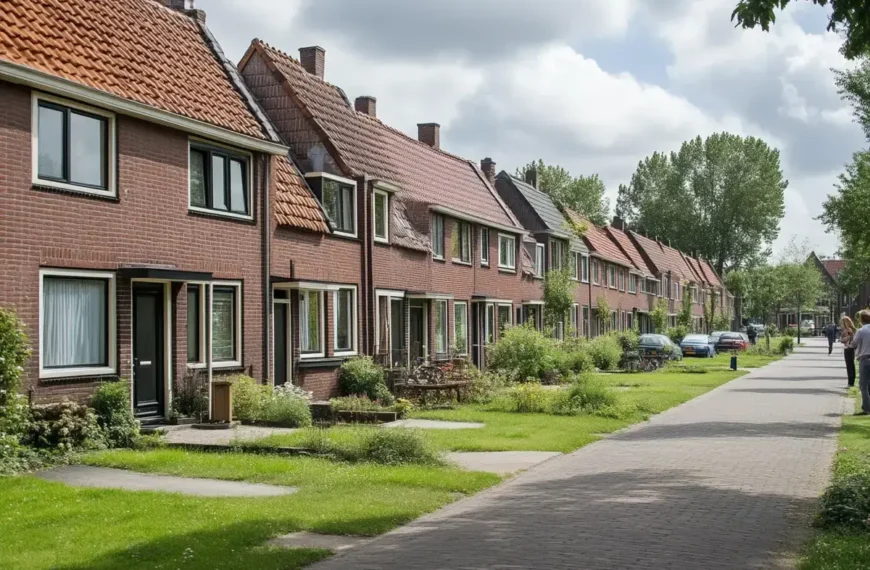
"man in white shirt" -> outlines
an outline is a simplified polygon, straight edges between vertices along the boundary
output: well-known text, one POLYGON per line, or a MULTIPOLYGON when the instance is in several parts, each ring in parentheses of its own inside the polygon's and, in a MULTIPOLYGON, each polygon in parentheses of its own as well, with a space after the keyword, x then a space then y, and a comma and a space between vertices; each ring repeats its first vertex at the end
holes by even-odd
POLYGON ((862 310, 859 314, 860 322, 862 326, 856 333, 850 347, 855 348, 855 356, 858 361, 859 375, 859 386, 861 394, 862 415, 870 414, 870 310, 862 310))

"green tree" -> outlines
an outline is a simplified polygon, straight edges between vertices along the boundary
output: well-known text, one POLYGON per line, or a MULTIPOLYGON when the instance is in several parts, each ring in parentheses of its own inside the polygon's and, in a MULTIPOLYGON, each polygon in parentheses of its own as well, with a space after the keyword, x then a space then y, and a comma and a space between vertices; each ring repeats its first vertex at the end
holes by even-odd
POLYGON ((665 298, 660 298, 656 303, 650 314, 650 318, 656 332, 663 335, 667 328, 668 314, 668 304, 665 298))
POLYGON ((719 274, 724 274, 726 270, 750 267, 765 259, 770 253, 769 245, 778 235, 780 222, 784 214, 784 192, 788 184, 781 170, 779 152, 760 139, 719 132, 704 139, 698 137, 684 143, 678 152, 654 154, 640 162, 629 184, 619 186, 616 214, 650 236, 669 241, 672 246, 710 260, 719 274))
MULTIPOLYGON (((830 6, 830 12, 827 30, 837 32, 843 32, 844 42, 841 52, 849 59, 854 59, 870 51, 870 0, 811 0, 813 4, 824 8, 830 6)), ((792 0, 740 0, 732 14, 732 21, 736 21, 738 26, 745 28, 761 27, 765 31, 769 31, 771 24, 775 23, 777 9, 783 10, 792 0)))
POLYGON ((770 318, 783 304, 785 300, 785 286, 782 271, 773 266, 762 266, 747 272, 746 295, 744 308, 748 316, 761 319, 766 325, 770 318))
POLYGON ((782 264, 779 268, 781 272, 784 285, 784 301, 790 308, 795 310, 798 316, 798 343, 801 338, 801 317, 804 311, 814 310, 818 297, 823 293, 824 283, 820 272, 817 267, 807 262, 782 264))
POLYGON ((597 300, 597 315, 605 332, 609 332, 611 325, 611 309, 608 302, 604 296, 599 296, 597 300))
POLYGON ((565 168, 555 165, 547 165, 540 159, 517 169, 515 176, 525 180, 527 172, 535 169, 538 182, 538 188, 549 195, 552 200, 560 206, 569 208, 583 215, 597 225, 606 225, 609 221, 610 202, 606 195, 606 187, 597 174, 586 176, 581 175, 574 178, 565 168))
POLYGON ((724 275, 724 284, 727 290, 735 296, 735 319, 738 325, 742 325, 743 319, 743 302, 747 292, 748 282, 748 274, 747 270, 731 270, 724 275))
POLYGON ((687 327, 685 328, 690 329, 692 322, 692 301, 691 290, 688 288, 684 288, 682 299, 681 309, 677 316, 677 322, 678 326, 687 327))
POLYGON ((559 323, 566 323, 573 304, 574 292, 576 285, 568 268, 560 270, 553 270, 546 273, 542 285, 542 296, 544 303, 544 321, 546 328, 555 329, 559 323))

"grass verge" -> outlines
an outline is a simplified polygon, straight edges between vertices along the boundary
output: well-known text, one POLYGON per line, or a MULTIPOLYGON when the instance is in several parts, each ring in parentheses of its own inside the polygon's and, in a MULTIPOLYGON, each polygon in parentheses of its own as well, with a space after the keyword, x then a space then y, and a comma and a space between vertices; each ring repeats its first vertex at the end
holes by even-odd
MULTIPOLYGON (((730 359, 732 355, 729 353, 718 353, 715 357, 711 358, 693 357, 684 357, 682 361, 675 366, 685 365, 701 367, 710 370, 715 370, 722 371, 730 369, 730 359)), ((753 355, 742 353, 738 353, 738 368, 759 368, 783 358, 783 355, 753 355)))
POLYGON ((466 472, 443 467, 354 465, 313 458, 187 452, 179 450, 156 450, 147 452, 111 451, 84 456, 86 464, 155 473, 299 486, 297 494, 270 498, 203 498, 164 493, 72 488, 27 476, 0 478, 0 559, 3 567, 22 569, 107 570, 116 568, 137 569, 208 569, 227 568, 296 569, 328 555, 326 551, 273 549, 261 546, 271 537, 300 530, 337 534, 377 535, 433 511, 465 494, 472 494, 501 480, 492 474, 466 472))

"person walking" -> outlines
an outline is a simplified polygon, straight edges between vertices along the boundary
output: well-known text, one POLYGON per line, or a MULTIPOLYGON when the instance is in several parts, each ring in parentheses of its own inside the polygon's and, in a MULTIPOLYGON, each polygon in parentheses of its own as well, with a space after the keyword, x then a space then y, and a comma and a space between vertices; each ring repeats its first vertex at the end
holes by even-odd
POLYGON ((749 324, 746 328, 748 337, 752 345, 756 344, 758 332, 753 324, 749 324))
POLYGON ((859 312, 860 322, 862 326, 855 334, 850 346, 855 349, 855 355, 858 361, 859 388, 861 392, 861 401, 862 411, 859 415, 865 415, 870 414, 870 310, 863 310, 859 312))
POLYGON ((855 349, 851 345, 857 331, 851 318, 845 315, 841 320, 841 326, 842 330, 840 340, 844 347, 844 356, 846 364, 848 387, 854 386, 856 377, 855 358, 855 349))
POLYGON ((828 342, 828 355, 830 356, 833 350, 833 346, 836 336, 836 325, 831 321, 825 328, 825 334, 827 338, 828 342))

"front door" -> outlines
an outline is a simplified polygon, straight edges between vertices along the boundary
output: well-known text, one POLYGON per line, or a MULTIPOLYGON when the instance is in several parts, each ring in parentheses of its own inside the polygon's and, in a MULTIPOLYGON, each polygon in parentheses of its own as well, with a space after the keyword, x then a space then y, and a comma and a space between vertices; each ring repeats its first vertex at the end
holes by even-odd
POLYGON ((164 415, 164 371, 163 348, 164 344, 163 315, 163 286, 159 284, 134 284, 133 293, 133 361, 134 409, 137 417, 155 417, 164 415))
POLYGON ((409 353, 412 365, 416 364, 418 358, 424 358, 426 355, 426 323, 424 305, 417 303, 412 303, 410 307, 409 331, 410 335, 410 349, 409 353))
POLYGON ((285 384, 288 380, 288 376, 289 369, 288 364, 289 360, 289 337, 288 333, 289 317, 289 304, 285 303, 274 303, 274 370, 275 378, 274 382, 276 386, 285 384))

